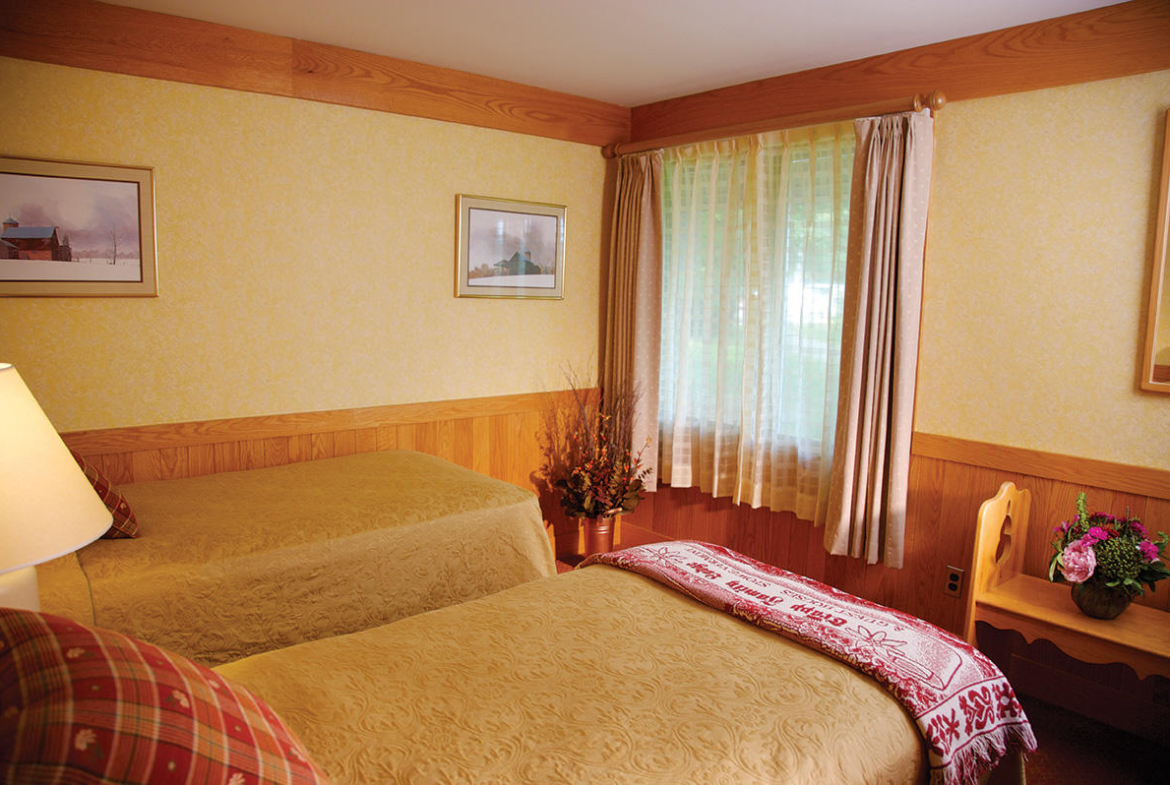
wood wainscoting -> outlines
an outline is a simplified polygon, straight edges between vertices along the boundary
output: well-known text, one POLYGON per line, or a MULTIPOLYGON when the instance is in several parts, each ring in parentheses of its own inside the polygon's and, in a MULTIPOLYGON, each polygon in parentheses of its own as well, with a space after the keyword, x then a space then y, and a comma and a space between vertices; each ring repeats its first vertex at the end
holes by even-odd
POLYGON ((554 498, 540 488, 535 475, 543 459, 537 436, 547 411, 565 401, 562 393, 533 393, 304 413, 285 414, 69 432, 61 434, 64 442, 72 449, 101 468, 114 484, 193 477, 216 473, 268 467, 370 451, 409 449, 431 454, 486 475, 537 491, 549 530, 559 551, 574 552, 578 545, 575 522, 566 520, 554 498))
MULTIPOLYGON (((1078 493, 1086 490, 1090 509, 1136 515, 1153 531, 1170 531, 1170 472, 920 433, 913 435, 904 566, 900 571, 826 553, 822 543, 824 530, 788 514, 737 506, 690 488, 662 488, 648 496, 629 521, 672 538, 700 539, 722 544, 760 560, 798 572, 882 604, 905 610, 962 636, 965 598, 944 594, 944 572, 948 566, 970 569, 978 507, 1007 479, 1032 492, 1031 522, 1025 566, 1026 573, 1046 577, 1053 526, 1073 516, 1078 493)), ((1132 670, 1122 665, 1088 665, 1067 657, 1046 640, 1027 644, 1018 633, 1005 633, 980 625, 980 646, 1002 667, 1017 690, 1151 739, 1170 739, 1170 680, 1152 677, 1139 683, 1132 670)), ((1170 581, 1163 581, 1155 593, 1147 593, 1140 603, 1170 612, 1170 581)))
MULTIPOLYGON (((690 488, 661 488, 647 497, 627 522, 654 533, 644 538, 698 539, 725 545, 759 560, 810 576, 850 592, 914 614, 961 635, 965 600, 942 592, 946 567, 970 567, 977 509, 1006 479, 1032 491, 1032 517, 1025 572, 1046 576, 1051 526, 1072 516, 1078 492, 1088 491, 1090 508, 1137 515, 1152 531, 1170 530, 1170 472, 917 433, 913 443, 904 568, 897 570, 825 553, 822 530, 789 514, 737 506, 690 488)), ((546 411, 566 400, 556 394, 534 393, 481 398, 63 433, 65 443, 101 468, 116 483, 168 479, 264 467, 375 450, 415 449, 537 492, 558 556, 573 557, 579 548, 576 521, 565 519, 555 498, 540 488, 535 475, 542 461, 538 438, 546 411)), ((1170 680, 1151 678, 1140 684, 1126 666, 1078 664, 1043 640, 1029 645, 1017 634, 985 629, 980 643, 1006 671, 1018 690, 1143 735, 1170 731, 1170 680)), ((1140 602, 1170 612, 1170 580, 1140 602)))
MULTIPOLYGON (((666 537, 699 539, 725 545, 757 559, 805 574, 863 597, 910 612, 960 634, 964 600, 942 593, 943 573, 948 565, 966 569, 971 559, 977 508, 1007 479, 1033 492, 1032 517, 1025 572, 1046 576, 1051 526, 1071 516, 1078 492, 1088 491, 1090 508, 1137 515, 1153 530, 1170 530, 1170 471, 1130 466, 920 433, 914 434, 904 567, 900 571, 826 554, 822 544, 823 531, 789 514, 738 506, 691 488, 662 488, 649 495, 627 521, 666 537)), ((481 473, 541 492, 535 476, 542 460, 537 436, 544 414, 564 393, 528 393, 491 397, 70 432, 61 434, 67 445, 98 466, 115 483, 169 479, 272 466, 375 450, 412 449, 432 454, 481 473)), ((559 531, 576 528, 565 522, 554 499, 541 498, 546 518, 559 531)), ((1170 612, 1170 580, 1140 602, 1170 612)))
POLYGON ((305 413, 284 414, 62 433, 62 438, 69 447, 97 465, 115 484, 192 477, 215 473, 260 468, 371 451, 410 449, 435 455, 478 472, 528 488, 535 488, 531 474, 540 466, 540 450, 536 438, 543 412, 557 400, 556 394, 534 393, 305 413))
MULTIPOLYGON (((1032 491, 1032 517, 1025 572, 1046 577, 1052 526, 1072 516, 1079 491, 1086 490, 1091 509, 1132 514, 1144 520, 1152 530, 1170 530, 1170 471, 1129 466, 916 432, 912 448, 904 568, 897 570, 825 553, 822 543, 824 530, 791 515, 733 505, 726 499, 714 499, 694 488, 658 488, 629 519, 640 526, 673 538, 701 539, 722 544, 760 560, 804 574, 859 595, 912 613, 961 635, 964 599, 943 594, 944 572, 949 565, 967 570, 971 560, 976 516, 981 503, 992 496, 1006 479, 1032 491)), ((1170 612, 1170 580, 1140 602, 1170 612)))

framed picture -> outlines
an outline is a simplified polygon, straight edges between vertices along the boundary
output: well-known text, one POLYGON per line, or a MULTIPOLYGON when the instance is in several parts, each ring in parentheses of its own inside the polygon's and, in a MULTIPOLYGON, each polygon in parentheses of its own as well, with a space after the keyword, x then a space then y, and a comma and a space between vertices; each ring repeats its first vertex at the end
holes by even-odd
POLYGON ((1143 390, 1170 393, 1170 110, 1166 111, 1159 201, 1151 275, 1151 284, 1145 345, 1143 356, 1143 373, 1140 385, 1143 390))
POLYGON ((3 219, 3 230, 0 234, 0 296, 157 296, 153 170, 149 168, 0 157, 0 215, 3 219))
POLYGON ((559 299, 563 297, 565 257, 565 206, 463 195, 457 195, 457 238, 456 297, 559 299))

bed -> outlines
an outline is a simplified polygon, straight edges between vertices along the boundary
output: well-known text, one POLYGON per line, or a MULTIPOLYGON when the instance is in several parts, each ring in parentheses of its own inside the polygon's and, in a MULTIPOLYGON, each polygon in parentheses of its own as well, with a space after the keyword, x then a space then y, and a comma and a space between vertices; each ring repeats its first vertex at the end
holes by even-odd
POLYGON ((192 478, 131 484, 119 487, 138 519, 138 539, 101 539, 70 555, 38 567, 43 610, 124 633, 167 648, 208 666, 298 643, 383 625, 415 614, 468 600, 555 573, 555 564, 536 497, 531 492, 415 451, 385 451, 192 478))
POLYGON ((974 780, 998 760, 1035 748, 1031 729, 1003 675, 965 642, 917 620, 770 567, 731 575, 749 588, 732 607, 715 608, 699 585, 640 573, 640 565, 685 564, 730 586, 724 566, 754 562, 715 546, 674 542, 629 549, 596 564, 374 629, 306 643, 206 669, 150 645, 49 615, 0 609, 0 761, 12 760, 6 776, 134 783, 194 780, 248 783, 513 783, 520 780, 571 783, 956 783, 974 780), (966 663, 955 670, 939 669, 940 656, 914 656, 904 664, 916 674, 909 680, 880 668, 846 666, 821 643, 798 642, 808 631, 780 635, 754 613, 782 595, 781 604, 840 632, 839 614, 857 613, 871 629, 861 637, 912 653, 957 653, 966 663), (938 733, 933 719, 955 714, 961 706, 953 731, 938 733), (928 686, 945 675, 940 691, 928 686))
MULTIPOLYGON (((217 672, 261 695, 299 735, 313 759, 338 783, 385 782, 685 782, 902 783, 944 781, 938 755, 931 754, 920 726, 892 692, 869 675, 802 643, 747 621, 742 607, 732 613, 694 600, 688 587, 663 583, 624 569, 598 563, 552 579, 526 584, 477 601, 408 619, 387 627, 261 655, 219 667, 217 672)), ((986 722, 998 715, 1010 741, 993 751, 978 731, 963 740, 986 763, 1013 749, 1035 748, 1025 717, 1009 688, 980 709, 986 722)), ((918 670, 913 690, 929 681, 929 656, 907 665, 918 670)), ((710 565, 723 569, 739 555, 718 548, 710 565)), ((981 683, 1007 684, 988 661, 981 683)), ((630 549, 655 559, 662 545, 630 549)), ((965 651, 965 642, 930 627, 965 651)), ((931 706, 932 716, 946 715, 941 703, 931 706)), ((909 623, 929 628, 925 622, 901 615, 909 623)), ((671 543, 668 548, 690 548, 692 543, 671 543)), ((959 743, 945 755, 960 756, 959 743)), ((958 779, 974 775, 970 764, 958 779)))
POLYGON ((732 613, 711 606, 689 586, 638 574, 630 564, 669 560, 683 548, 686 561, 718 568, 745 557, 701 544, 675 543, 629 549, 601 563, 373 629, 249 657, 208 670, 148 645, 42 614, 0 609, 0 700, 13 708, 0 714, 0 759, 11 759, 10 777, 68 770, 119 782, 160 782, 163 763, 178 783, 198 770, 201 781, 332 783, 583 782, 898 783, 971 781, 998 758, 1035 747, 1027 721, 998 670, 960 640, 920 621, 836 592, 816 594, 812 581, 787 574, 794 591, 747 578, 761 604, 777 591, 832 626, 842 598, 907 651, 918 651, 907 626, 925 630, 928 644, 961 654, 982 671, 975 683, 955 669, 945 689, 920 713, 921 694, 940 672, 929 655, 907 663, 918 675, 909 681, 875 671, 874 677, 752 620, 745 604, 732 613), (966 735, 925 733, 923 721, 950 705, 951 696, 969 703, 985 683, 1002 684, 1003 691, 968 716, 966 735))

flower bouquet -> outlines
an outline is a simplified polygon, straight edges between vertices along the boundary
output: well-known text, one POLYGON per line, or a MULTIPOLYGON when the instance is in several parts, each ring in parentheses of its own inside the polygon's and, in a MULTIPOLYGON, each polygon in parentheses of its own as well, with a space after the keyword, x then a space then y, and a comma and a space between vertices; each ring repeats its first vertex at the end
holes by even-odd
POLYGON ((1056 538, 1052 544, 1055 550, 1049 565, 1049 580, 1056 582, 1065 581, 1073 585, 1073 598, 1086 614, 1109 619, 1123 611, 1134 598, 1143 595, 1146 586, 1153 590, 1157 581, 1170 576, 1170 569, 1161 559, 1168 541, 1167 533, 1159 532, 1157 539, 1152 539, 1138 518, 1120 517, 1101 512, 1088 513, 1085 493, 1080 493, 1077 502, 1077 513, 1071 521, 1062 522, 1053 528, 1056 538))
POLYGON ((635 454, 632 449, 632 404, 629 396, 594 394, 578 387, 574 379, 570 379, 569 405, 547 412, 541 446, 544 457, 541 474, 548 484, 559 491, 561 505, 568 517, 597 518, 632 512, 642 498, 643 482, 649 470, 642 465, 645 446, 635 454))

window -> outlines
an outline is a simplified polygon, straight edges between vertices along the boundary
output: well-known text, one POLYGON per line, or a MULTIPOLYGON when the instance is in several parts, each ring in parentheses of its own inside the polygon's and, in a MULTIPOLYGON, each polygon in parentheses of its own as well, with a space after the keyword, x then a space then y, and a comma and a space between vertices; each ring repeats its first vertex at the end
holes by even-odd
POLYGON ((792 511, 809 519, 828 479, 834 435, 854 137, 850 123, 680 147, 665 151, 663 171, 663 281, 661 359, 659 386, 660 472, 663 481, 675 486, 697 486, 716 496, 732 496, 736 502, 792 511))

